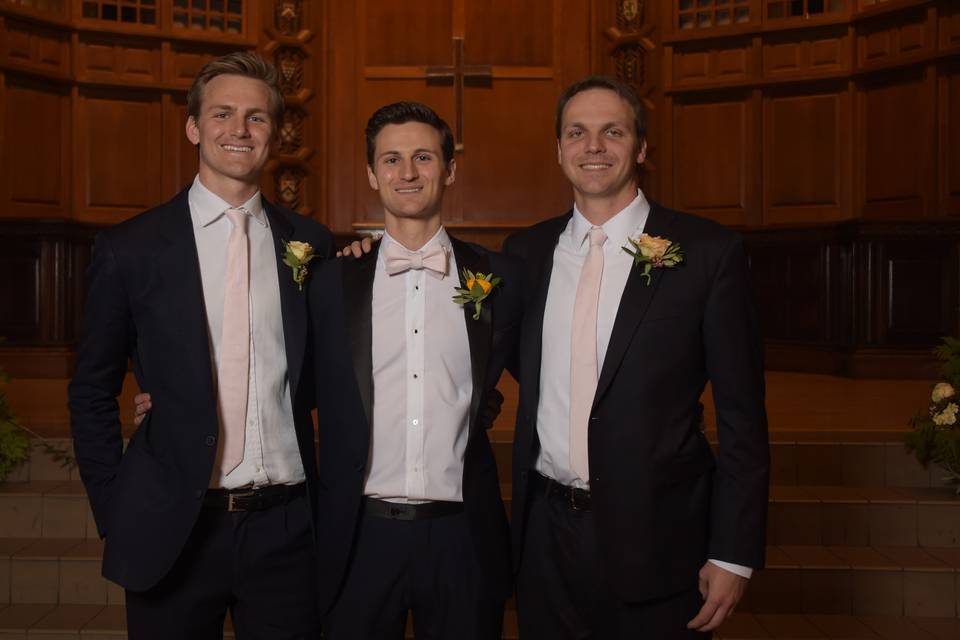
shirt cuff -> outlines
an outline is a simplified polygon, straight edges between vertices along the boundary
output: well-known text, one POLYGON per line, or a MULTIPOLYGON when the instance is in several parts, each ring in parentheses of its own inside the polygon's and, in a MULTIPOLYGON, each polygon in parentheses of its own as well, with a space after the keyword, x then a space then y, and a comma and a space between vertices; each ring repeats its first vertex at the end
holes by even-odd
POLYGON ((709 562, 725 570, 733 573, 739 576, 750 579, 754 570, 750 567, 744 566, 717 560, 709 559, 709 562))

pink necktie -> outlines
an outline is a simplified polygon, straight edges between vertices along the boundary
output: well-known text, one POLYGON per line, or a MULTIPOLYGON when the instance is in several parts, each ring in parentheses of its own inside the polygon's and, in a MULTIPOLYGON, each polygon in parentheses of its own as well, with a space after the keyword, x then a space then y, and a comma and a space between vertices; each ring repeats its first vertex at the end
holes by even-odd
POLYGON ((223 427, 221 439, 222 448, 221 471, 225 475, 238 466, 243 459, 249 380, 249 354, 250 332, 248 283, 249 273, 248 241, 246 227, 248 216, 244 209, 226 209, 226 214, 233 226, 228 242, 225 278, 225 290, 218 376, 220 412, 223 427))
POLYGON ((388 243, 384 249, 386 272, 390 275, 399 274, 411 269, 416 270, 425 270, 434 277, 439 279, 445 276, 447 268, 447 252, 438 242, 423 250, 416 253, 408 250, 397 242, 393 241, 388 243))
POLYGON ((572 470, 583 480, 589 482, 588 442, 588 424, 598 380, 597 355, 597 320, 599 293, 604 261, 602 247, 607 238, 601 227, 592 227, 589 231, 590 246, 579 279, 574 306, 571 336, 570 403, 570 462, 572 470))

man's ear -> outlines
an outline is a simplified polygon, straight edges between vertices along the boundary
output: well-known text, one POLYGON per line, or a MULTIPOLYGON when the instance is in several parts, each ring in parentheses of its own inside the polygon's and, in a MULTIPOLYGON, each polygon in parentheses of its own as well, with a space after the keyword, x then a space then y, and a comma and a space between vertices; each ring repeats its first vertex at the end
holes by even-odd
POLYGON ((455 159, 451 159, 447 165, 447 176, 445 180, 445 186, 451 186, 455 182, 456 164, 455 159))
POLYGON ((639 151, 636 160, 636 164, 640 165, 644 163, 646 157, 647 151, 647 143, 645 139, 641 143, 639 151))
POLYGON ((559 138, 557 141, 557 157, 558 165, 562 166, 563 162, 562 157, 562 152, 559 138))
POLYGON ((200 138, 199 129, 195 117, 191 115, 188 118, 185 125, 185 133, 188 140, 194 145, 199 145, 200 138))
POLYGON ((377 191, 379 190, 379 186, 377 178, 370 165, 369 164, 366 166, 367 172, 368 182, 370 186, 373 190, 377 191))

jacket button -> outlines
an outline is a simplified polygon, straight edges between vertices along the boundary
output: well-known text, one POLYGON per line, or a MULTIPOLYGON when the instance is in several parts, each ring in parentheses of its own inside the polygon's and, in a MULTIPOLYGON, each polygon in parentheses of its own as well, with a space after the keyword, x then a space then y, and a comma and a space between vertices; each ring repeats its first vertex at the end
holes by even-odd
POLYGON ((202 489, 197 489, 195 493, 195 497, 198 499, 202 498, 204 494, 204 490, 202 489))
POLYGON ((205 445, 213 447, 216 443, 216 437, 212 435, 209 435, 205 437, 205 445))

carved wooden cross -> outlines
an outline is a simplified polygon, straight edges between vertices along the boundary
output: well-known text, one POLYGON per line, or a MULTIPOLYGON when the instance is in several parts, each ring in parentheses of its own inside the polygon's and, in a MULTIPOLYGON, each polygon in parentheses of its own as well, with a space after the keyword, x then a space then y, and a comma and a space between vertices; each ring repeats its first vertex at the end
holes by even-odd
POLYGON ((463 135, 463 110, 464 90, 465 86, 476 87, 488 87, 492 85, 493 75, 491 65, 465 65, 464 60, 464 38, 460 36, 453 36, 453 66, 431 66, 426 69, 426 80, 428 85, 435 86, 454 86, 456 111, 454 132, 455 140, 455 152, 464 152, 463 135))

